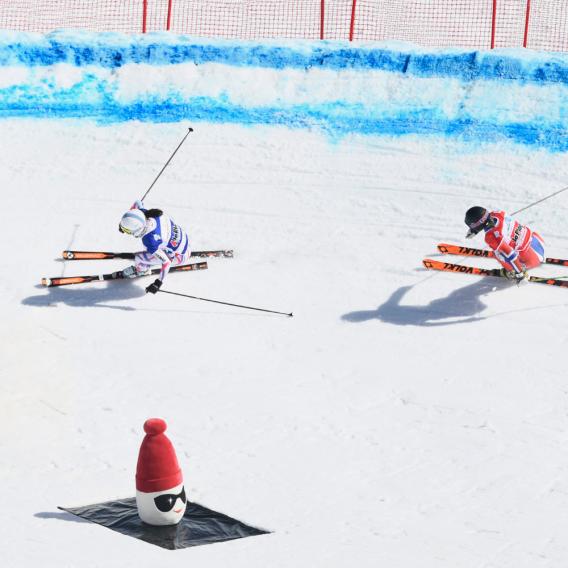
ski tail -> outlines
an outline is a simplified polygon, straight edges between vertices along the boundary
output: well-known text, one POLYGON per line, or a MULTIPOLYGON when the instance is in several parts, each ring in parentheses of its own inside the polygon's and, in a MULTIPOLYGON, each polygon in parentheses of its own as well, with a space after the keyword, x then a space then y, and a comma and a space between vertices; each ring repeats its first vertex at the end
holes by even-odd
MULTIPOLYGON (((66 277, 42 278, 41 284, 46 287, 54 287, 77 284, 89 283, 89 282, 113 280, 124 279, 124 275, 122 271, 118 271, 112 273, 97 275, 78 276, 66 277)), ((181 272, 208 269, 207 261, 196 263, 171 267, 169 272, 181 272)), ((153 268, 149 274, 155 275, 161 272, 161 268, 153 268)))
POLYGON ((440 253, 447 254, 465 256, 470 256, 490 258, 494 258, 495 256, 492 250, 480 249, 469 247, 444 243, 437 244, 437 247, 440 253))
POLYGON ((99 276, 87 276, 65 277, 43 278, 41 280, 41 285, 48 287, 54 287, 75 284, 79 284, 92 282, 98 280, 105 280, 104 275, 99 276))
MULTIPOLYGON (((207 261, 183 265, 174 266, 170 268, 169 272, 179 272, 201 270, 208 268, 207 261)), ((152 269, 152 274, 160 274, 161 269, 152 269)))
POLYGON ((563 266, 568 266, 568 260, 566 259, 549 258, 547 257, 544 262, 546 264, 556 265, 563 266))
POLYGON ((568 281, 560 278, 550 278, 534 276, 529 276, 528 279, 531 282, 544 284, 561 287, 568 287, 568 281))
POLYGON ((64 260, 88 260, 111 259, 119 258, 133 260, 135 257, 135 253, 128 253, 124 252, 120 253, 96 251, 80 251, 66 250, 61 253, 64 260))
POLYGON ((234 258, 234 251, 230 249, 226 250, 210 250, 196 251, 192 251, 190 257, 206 258, 211 258, 215 257, 224 258, 234 258))

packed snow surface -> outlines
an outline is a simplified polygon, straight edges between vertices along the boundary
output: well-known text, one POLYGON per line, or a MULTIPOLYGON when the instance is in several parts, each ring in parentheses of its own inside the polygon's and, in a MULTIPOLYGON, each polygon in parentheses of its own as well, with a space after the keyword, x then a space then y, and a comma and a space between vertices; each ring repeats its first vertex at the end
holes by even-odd
MULTIPOLYGON (((326 128, 210 121, 95 121, 87 118, 19 118, 1 120, 0 181, 2 188, 6 245, 0 299, 2 332, 0 470, 3 504, 0 514, 3 566, 139 568, 145 566, 320 567, 525 568, 565 566, 568 556, 568 459, 565 449, 568 426, 566 373, 568 290, 534 284, 517 286, 497 279, 424 271, 421 259, 436 256, 437 242, 465 243, 464 211, 475 204, 515 211, 568 185, 568 163, 559 147, 431 134, 365 135, 355 131, 332 137, 326 128), (189 499, 273 533, 172 553, 57 511, 57 505, 78 506, 134 495, 134 475, 144 420, 154 416, 165 418, 182 467, 189 499), (108 272, 128 266, 127 260, 62 262, 61 250, 136 250, 136 241, 116 231, 119 217, 147 188, 190 126, 195 128, 147 198, 147 206, 161 207, 189 231, 193 249, 234 248, 235 259, 210 259, 207 271, 169 275, 163 289, 224 301, 289 312, 292 318, 165 295, 144 295, 148 279, 46 289, 39 286, 40 277, 108 272)), ((568 258, 567 192, 520 213, 519 219, 542 232, 548 256, 568 258)), ((426 86, 455 95, 463 79, 436 77, 426 86)), ((568 277, 568 268, 542 267, 537 273, 568 277)), ((453 258, 458 262, 494 267, 493 260, 453 258)), ((292 72, 284 70, 283 82, 297 96, 292 72)), ((30 74, 30 68, 12 64, 10 73, 30 74)), ((173 70, 156 66, 155 72, 171 76, 173 70)), ((363 69, 349 81, 367 80, 363 69)), ((149 86, 157 78, 147 69, 149 86)))

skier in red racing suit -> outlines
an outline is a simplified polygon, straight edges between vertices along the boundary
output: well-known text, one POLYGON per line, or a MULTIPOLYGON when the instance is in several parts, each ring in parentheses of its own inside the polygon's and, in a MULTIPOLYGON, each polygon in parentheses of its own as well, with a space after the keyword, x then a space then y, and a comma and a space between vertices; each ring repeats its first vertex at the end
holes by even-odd
POLYGON ((469 209, 466 213, 465 222, 469 229, 466 237, 470 238, 484 230, 486 243, 494 252, 496 258, 503 267, 503 275, 512 280, 521 281, 526 277, 527 271, 540 265, 545 259, 544 242, 541 236, 526 226, 522 225, 503 211, 489 211, 485 208, 476 206, 469 209))

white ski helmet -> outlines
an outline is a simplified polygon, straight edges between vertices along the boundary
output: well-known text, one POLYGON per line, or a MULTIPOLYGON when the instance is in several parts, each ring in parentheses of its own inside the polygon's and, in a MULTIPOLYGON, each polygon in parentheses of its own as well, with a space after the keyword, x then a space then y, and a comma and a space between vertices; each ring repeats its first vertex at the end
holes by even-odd
POLYGON ((122 216, 119 226, 119 231, 123 233, 131 235, 137 238, 139 238, 143 236, 146 226, 146 218, 143 212, 138 209, 131 209, 122 216))

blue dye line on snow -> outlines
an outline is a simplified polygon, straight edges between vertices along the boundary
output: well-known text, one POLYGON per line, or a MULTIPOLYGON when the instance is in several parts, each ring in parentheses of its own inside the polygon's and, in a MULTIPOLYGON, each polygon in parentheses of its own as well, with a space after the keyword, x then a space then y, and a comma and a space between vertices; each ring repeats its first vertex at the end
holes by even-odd
POLYGON ((512 123, 498 124, 476 120, 470 117, 448 119, 433 111, 415 111, 386 116, 366 116, 354 112, 352 107, 339 108, 335 105, 303 106, 284 108, 248 108, 205 97, 197 97, 183 103, 152 103, 142 102, 130 105, 47 103, 40 107, 22 102, 5 105, 0 108, 0 118, 18 117, 49 118, 68 118, 95 119, 100 125, 133 120, 148 122, 177 122, 182 120, 251 125, 283 125, 294 128, 311 128, 323 130, 333 136, 341 136, 353 133, 388 136, 417 135, 441 135, 466 141, 479 141, 488 142, 509 141, 525 145, 542 147, 554 152, 568 152, 568 132, 563 124, 541 123, 512 123))
MULTIPOLYGON (((439 135, 479 142, 508 141, 561 152, 568 151, 567 132, 562 118, 550 120, 506 123, 475 118, 462 108, 458 117, 449 118, 436 108, 380 109, 377 105, 351 104, 338 100, 322 103, 295 105, 283 103, 273 107, 251 107, 235 105, 226 97, 189 97, 172 91, 168 95, 145 92, 138 102, 124 104, 116 99, 118 84, 110 83, 85 69, 81 80, 68 89, 60 89, 52 79, 45 79, 33 86, 23 83, 0 89, 0 117, 69 118, 88 118, 103 124, 133 120, 157 122, 172 122, 185 120, 252 125, 284 125, 294 128, 318 128, 336 137, 352 133, 395 136, 410 135, 439 135)), ((220 63, 235 67, 258 67, 278 69, 313 69, 387 71, 421 78, 440 77, 468 82, 487 79, 537 84, 543 87, 547 84, 568 84, 568 56, 549 54, 514 57, 502 53, 450 50, 440 52, 387 49, 383 47, 353 46, 336 42, 297 42, 288 46, 239 42, 197 41, 178 36, 157 40, 150 36, 119 36, 115 34, 76 34, 66 37, 56 33, 45 36, 12 35, 12 41, 0 38, 0 66, 48 66, 65 63, 78 67, 90 66, 114 69, 130 63, 166 66, 191 62, 195 64, 220 63)))
POLYGON ((155 65, 220 63, 238 67, 258 67, 280 69, 291 68, 295 69, 376 70, 407 74, 419 77, 449 77, 467 81, 482 79, 540 83, 568 83, 568 57, 558 54, 544 54, 527 59, 492 52, 451 50, 436 52, 418 52, 380 48, 341 46, 334 42, 300 44, 299 47, 251 43, 201 43, 174 36, 177 41, 153 41, 146 36, 128 36, 129 40, 113 41, 112 34, 105 40, 105 34, 88 36, 92 43, 59 39, 53 34, 35 42, 28 41, 0 43, 0 65, 46 66, 63 63, 81 67, 91 65, 107 68, 117 68, 130 63, 155 65))

